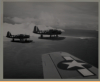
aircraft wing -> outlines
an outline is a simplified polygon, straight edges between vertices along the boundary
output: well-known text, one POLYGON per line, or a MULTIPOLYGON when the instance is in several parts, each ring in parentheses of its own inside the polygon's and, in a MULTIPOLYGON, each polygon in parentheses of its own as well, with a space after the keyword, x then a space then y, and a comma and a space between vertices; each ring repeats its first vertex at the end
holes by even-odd
POLYGON ((98 69, 95 67, 91 65, 76 57, 68 53, 64 52, 52 52, 54 53, 49 53, 42 55, 42 61, 43 69, 44 79, 98 79, 98 69))

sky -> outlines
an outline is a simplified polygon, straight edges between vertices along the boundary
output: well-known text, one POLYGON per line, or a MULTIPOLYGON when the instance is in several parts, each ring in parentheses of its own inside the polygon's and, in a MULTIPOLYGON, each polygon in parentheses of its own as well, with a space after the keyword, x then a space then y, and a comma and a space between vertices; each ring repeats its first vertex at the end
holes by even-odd
POLYGON ((65 30, 63 29, 74 29, 91 30, 98 30, 98 3, 96 2, 4 2, 3 9, 3 32, 5 36, 8 30, 9 31, 13 34, 16 34, 23 33, 32 35, 33 28, 36 24, 39 28, 39 29, 44 30, 55 28, 60 29, 63 31, 65 30))

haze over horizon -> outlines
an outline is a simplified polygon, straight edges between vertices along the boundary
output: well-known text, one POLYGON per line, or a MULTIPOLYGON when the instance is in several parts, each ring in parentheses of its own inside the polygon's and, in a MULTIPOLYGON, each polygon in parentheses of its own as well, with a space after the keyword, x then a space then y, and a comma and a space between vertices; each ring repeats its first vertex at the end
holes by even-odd
POLYGON ((48 2, 50 3, 46 2, 4 2, 4 7, 3 11, 4 15, 3 20, 3 30, 4 36, 6 35, 7 31, 9 31, 13 34, 17 34, 22 33, 33 35, 32 31, 34 26, 36 25, 39 26, 40 29, 43 29, 56 28, 64 30, 65 29, 74 29, 91 30, 98 30, 98 3, 96 2, 48 2))

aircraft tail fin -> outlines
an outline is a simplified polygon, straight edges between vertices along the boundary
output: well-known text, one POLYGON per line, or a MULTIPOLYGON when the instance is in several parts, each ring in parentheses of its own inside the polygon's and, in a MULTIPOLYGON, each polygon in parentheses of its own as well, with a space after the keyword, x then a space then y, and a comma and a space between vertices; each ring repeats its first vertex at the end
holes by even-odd
POLYGON ((6 37, 10 38, 12 35, 8 30, 6 37))
POLYGON ((39 28, 36 26, 34 26, 33 34, 34 33, 38 33, 39 32, 39 28))

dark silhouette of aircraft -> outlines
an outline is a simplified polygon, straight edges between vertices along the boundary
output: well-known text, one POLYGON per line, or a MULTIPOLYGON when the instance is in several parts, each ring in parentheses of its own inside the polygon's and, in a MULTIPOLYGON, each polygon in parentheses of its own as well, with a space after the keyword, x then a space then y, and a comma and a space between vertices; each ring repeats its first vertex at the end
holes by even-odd
POLYGON ((42 39, 43 37, 43 35, 50 35, 50 39, 52 36, 53 35, 57 37, 59 36, 57 35, 59 35, 63 32, 61 31, 56 29, 44 30, 38 30, 40 29, 36 26, 34 26, 33 34, 34 33, 42 35, 41 36, 42 39))
POLYGON ((20 39, 21 42, 25 40, 26 42, 28 37, 29 39, 30 37, 30 35, 20 34, 16 35, 12 35, 8 30, 6 37, 11 38, 12 38, 12 41, 14 41, 14 39, 20 39))

